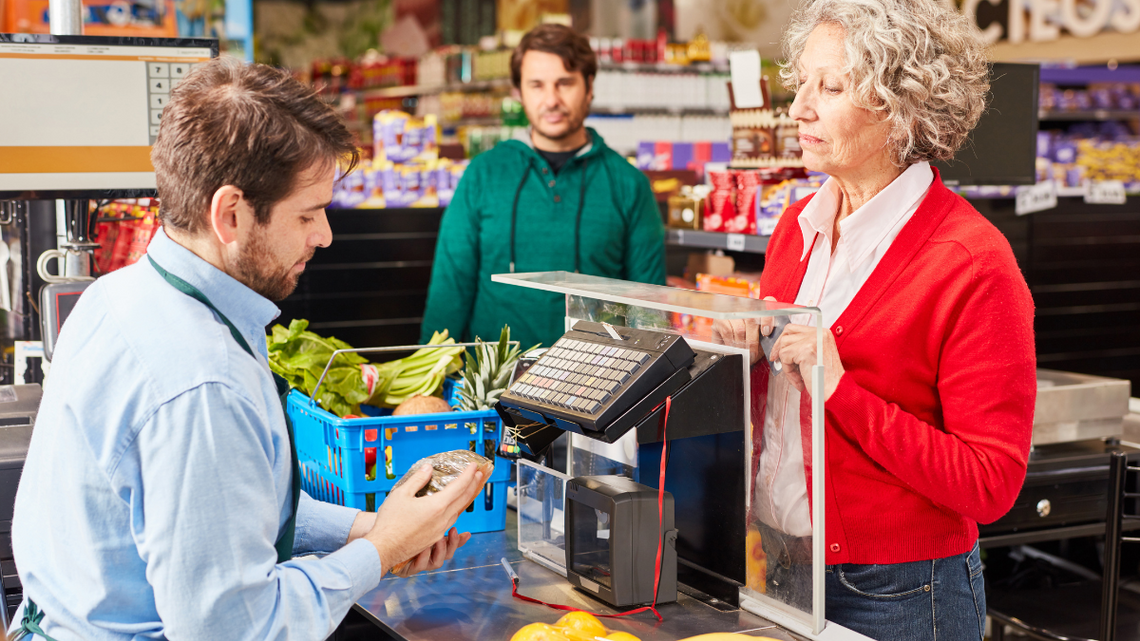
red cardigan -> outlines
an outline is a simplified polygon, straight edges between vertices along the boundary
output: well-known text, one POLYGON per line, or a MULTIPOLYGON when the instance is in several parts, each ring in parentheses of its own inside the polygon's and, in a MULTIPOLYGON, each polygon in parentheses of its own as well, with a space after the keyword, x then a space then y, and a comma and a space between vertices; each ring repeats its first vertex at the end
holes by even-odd
MULTIPOLYGON (((1032 298, 1006 239, 964 199, 948 190, 936 176, 925 199, 856 296, 831 328, 846 373, 826 405, 826 563, 897 563, 940 558, 969 551, 978 537, 977 524, 995 521, 1010 509, 1025 479, 1036 391, 1032 298)), ((802 259, 803 239, 797 219, 808 198, 789 207, 771 236, 761 283, 762 294, 789 303, 796 298, 810 258, 802 259)), ((753 484, 764 423, 768 369, 762 361, 752 369, 753 484)), ((807 486, 811 488, 810 398, 803 393, 801 411, 807 486)))

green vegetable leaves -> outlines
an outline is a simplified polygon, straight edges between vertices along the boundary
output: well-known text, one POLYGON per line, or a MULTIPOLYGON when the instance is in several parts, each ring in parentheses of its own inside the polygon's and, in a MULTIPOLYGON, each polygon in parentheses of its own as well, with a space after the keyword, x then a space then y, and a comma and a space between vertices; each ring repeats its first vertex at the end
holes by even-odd
MULTIPOLYGON (((270 368, 292 386, 311 396, 319 378, 334 351, 341 349, 353 349, 350 345, 332 337, 325 338, 307 330, 308 320, 294 319, 288 329, 276 324, 267 338, 270 368)), ((367 386, 363 380, 360 365, 368 361, 354 353, 339 354, 331 366, 319 391, 318 401, 322 407, 339 416, 359 413, 359 405, 369 399, 367 386)))

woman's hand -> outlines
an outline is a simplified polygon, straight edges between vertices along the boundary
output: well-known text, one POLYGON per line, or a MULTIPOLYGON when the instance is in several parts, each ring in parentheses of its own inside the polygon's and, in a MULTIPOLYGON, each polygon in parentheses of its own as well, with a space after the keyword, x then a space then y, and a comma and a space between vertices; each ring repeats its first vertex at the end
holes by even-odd
MULTIPOLYGON (((715 320, 712 326, 712 338, 713 342, 734 347, 748 347, 750 356, 750 364, 754 364, 761 358, 761 350, 759 342, 760 335, 769 336, 773 330, 774 322, 774 317, 766 317, 759 319, 753 319, 715 320)), ((774 297, 769 296, 763 299, 767 301, 776 302, 774 297)))
POLYGON ((779 361, 783 364, 785 375, 789 376, 790 382, 801 392, 806 390, 809 395, 814 397, 813 381, 810 375, 811 367, 818 363, 825 366, 825 374, 823 395, 825 402, 833 394, 845 372, 839 356, 834 336, 830 330, 825 332, 823 338, 823 353, 817 361, 817 351, 816 328, 802 325, 788 324, 773 347, 771 357, 773 361, 779 361), (810 372, 805 377, 803 371, 810 372))

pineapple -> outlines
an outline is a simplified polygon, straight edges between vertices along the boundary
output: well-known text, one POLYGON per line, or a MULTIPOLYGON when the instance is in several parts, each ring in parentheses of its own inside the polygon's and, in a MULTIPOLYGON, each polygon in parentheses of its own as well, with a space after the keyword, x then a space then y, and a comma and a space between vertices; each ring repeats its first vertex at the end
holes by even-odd
POLYGON ((491 409, 509 383, 516 363, 523 352, 516 346, 509 346, 510 328, 505 325, 497 345, 483 342, 476 336, 476 342, 480 343, 474 350, 474 357, 469 353, 465 354, 466 363, 462 376, 462 385, 458 391, 460 398, 459 409, 463 411, 475 411, 491 409))

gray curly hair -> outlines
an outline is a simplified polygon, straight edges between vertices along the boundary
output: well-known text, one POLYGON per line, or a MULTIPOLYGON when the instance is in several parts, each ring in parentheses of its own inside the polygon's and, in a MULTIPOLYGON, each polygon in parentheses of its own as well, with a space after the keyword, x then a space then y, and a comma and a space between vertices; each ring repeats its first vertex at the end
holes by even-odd
POLYGON ((788 90, 799 90, 798 63, 810 34, 820 24, 835 24, 844 28, 844 46, 853 99, 857 106, 884 113, 891 122, 892 161, 901 168, 922 161, 951 160, 983 113, 989 86, 985 45, 980 30, 961 14, 937 0, 811 0, 794 14, 784 37, 780 77, 788 90))

